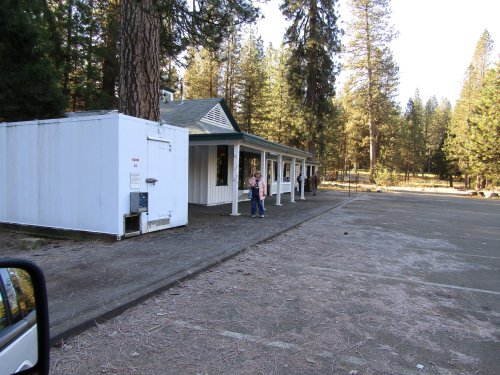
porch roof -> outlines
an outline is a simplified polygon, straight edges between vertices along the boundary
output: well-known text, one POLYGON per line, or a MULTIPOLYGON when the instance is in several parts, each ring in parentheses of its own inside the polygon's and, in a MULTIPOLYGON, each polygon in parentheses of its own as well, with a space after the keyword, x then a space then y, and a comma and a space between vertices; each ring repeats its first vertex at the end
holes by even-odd
POLYGON ((202 134, 190 134, 189 138, 190 142, 205 142, 209 143, 220 142, 222 143, 230 141, 242 141, 242 144, 251 147, 255 147, 259 149, 263 149, 268 152, 274 152, 303 159, 307 159, 309 155, 308 152, 295 148, 269 141, 261 137, 245 132, 236 132, 232 133, 202 134))

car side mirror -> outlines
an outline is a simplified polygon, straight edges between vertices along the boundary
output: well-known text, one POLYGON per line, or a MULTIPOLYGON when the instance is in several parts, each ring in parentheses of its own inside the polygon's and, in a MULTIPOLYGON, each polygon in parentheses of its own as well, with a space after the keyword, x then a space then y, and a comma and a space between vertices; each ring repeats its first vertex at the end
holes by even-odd
POLYGON ((32 262, 24 260, 0 258, 0 375, 21 374, 32 374, 45 375, 49 373, 49 355, 50 351, 49 338, 49 325, 46 287, 44 275, 40 268, 32 262))

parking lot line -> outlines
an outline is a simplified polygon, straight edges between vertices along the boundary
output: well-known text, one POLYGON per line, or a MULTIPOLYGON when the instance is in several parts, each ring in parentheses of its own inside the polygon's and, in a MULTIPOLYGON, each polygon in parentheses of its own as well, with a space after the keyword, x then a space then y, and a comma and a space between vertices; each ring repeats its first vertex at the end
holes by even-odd
POLYGON ((347 275, 355 275, 364 277, 368 277, 380 279, 385 279, 404 282, 416 284, 446 288, 464 291, 476 292, 495 295, 499 295, 500 297, 500 292, 489 290, 473 288, 463 287, 454 285, 437 283, 429 282, 413 279, 390 276, 375 274, 352 271, 349 271, 331 268, 322 267, 314 266, 307 267, 311 269, 317 270, 335 273, 339 273, 347 275))

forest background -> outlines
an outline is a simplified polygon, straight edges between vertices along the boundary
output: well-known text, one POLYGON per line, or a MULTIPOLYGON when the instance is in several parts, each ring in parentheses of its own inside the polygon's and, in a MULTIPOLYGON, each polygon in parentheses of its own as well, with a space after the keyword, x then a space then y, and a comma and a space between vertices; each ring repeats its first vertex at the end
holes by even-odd
POLYGON ((492 56, 493 40, 486 29, 480 37, 463 77, 460 96, 453 106, 446 98, 421 98, 418 89, 402 109, 397 99, 399 83, 399 68, 391 49, 391 43, 398 35, 391 23, 390 0, 347 0, 350 11, 349 18, 342 23, 338 13, 337 0, 281 0, 280 9, 288 23, 280 46, 265 45, 254 22, 261 17, 259 6, 265 1, 207 0, 145 0, 141 2, 112 0, 0 0, 0 122, 59 117, 66 111, 122 109, 124 113, 135 114, 137 107, 152 105, 144 118, 155 119, 160 86, 174 88, 178 99, 223 97, 243 130, 289 146, 309 150, 320 163, 322 176, 330 179, 349 168, 369 170, 371 181, 394 180, 402 173, 405 179, 418 173, 429 172, 444 178, 462 177, 467 188, 475 182, 476 188, 500 185, 500 61, 498 56, 492 56), (141 57, 151 77, 145 90, 125 100, 133 85, 126 80, 138 76, 135 63, 143 45, 153 46, 141 57), (131 33, 129 26, 139 24, 147 33, 131 33), (341 70, 345 77, 342 87, 335 89, 341 70))

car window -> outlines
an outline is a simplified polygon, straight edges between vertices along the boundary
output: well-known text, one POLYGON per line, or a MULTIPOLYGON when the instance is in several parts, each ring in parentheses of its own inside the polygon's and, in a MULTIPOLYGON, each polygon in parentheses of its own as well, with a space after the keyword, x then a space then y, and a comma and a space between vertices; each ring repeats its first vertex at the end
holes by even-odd
POLYGON ((7 269, 0 269, 0 276, 2 280, 5 292, 5 297, 7 301, 10 310, 11 318, 14 322, 20 319, 20 311, 18 301, 17 293, 15 289, 9 273, 7 269))
POLYGON ((2 331, 10 326, 15 324, 24 318, 31 312, 35 310, 35 306, 34 289, 29 274, 24 270, 16 268, 2 268, 0 271, 0 336, 2 331))
POLYGON ((29 275, 26 271, 17 268, 15 269, 12 268, 8 269, 9 275, 16 292, 18 307, 23 318, 35 309, 35 302, 33 286, 29 275))

